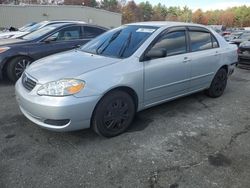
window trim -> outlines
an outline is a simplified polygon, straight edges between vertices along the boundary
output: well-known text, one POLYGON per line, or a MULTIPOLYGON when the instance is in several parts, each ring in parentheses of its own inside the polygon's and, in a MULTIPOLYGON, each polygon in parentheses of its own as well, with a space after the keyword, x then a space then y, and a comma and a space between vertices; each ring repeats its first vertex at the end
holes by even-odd
POLYGON ((220 46, 218 41, 216 37, 211 33, 212 47, 212 49, 217 48, 221 47, 220 46), (217 47, 214 47, 213 42, 213 38, 217 44, 217 47))
MULTIPOLYGON (((145 58, 146 53, 153 47, 160 38, 163 35, 174 32, 183 31, 185 32, 186 44, 186 52, 184 53, 176 54, 169 56, 168 55, 165 57, 170 57, 172 56, 185 54, 189 53, 190 48, 189 44, 187 28, 186 26, 173 26, 165 29, 155 37, 153 41, 151 41, 151 42, 148 46, 144 51, 141 56, 140 55, 139 62, 142 62, 147 61, 149 60, 145 58)), ((159 59, 158 57, 157 59, 159 59)))
POLYGON ((209 29, 197 26, 187 26, 188 35, 189 43, 188 41, 190 51, 188 52, 192 53, 201 51, 214 49, 216 48, 220 48, 220 44, 215 36, 209 29), (193 32, 191 31, 198 32, 209 33, 210 35, 211 40, 212 48, 195 51, 192 51, 191 45, 191 41, 190 34, 189 32, 193 32), (212 36, 214 38, 216 43, 217 43, 218 47, 214 47, 213 44, 212 36))

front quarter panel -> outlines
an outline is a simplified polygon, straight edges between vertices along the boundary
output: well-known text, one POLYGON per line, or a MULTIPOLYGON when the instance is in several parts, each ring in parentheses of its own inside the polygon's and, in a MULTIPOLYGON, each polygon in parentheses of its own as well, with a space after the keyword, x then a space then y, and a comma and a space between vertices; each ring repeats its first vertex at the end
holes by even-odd
POLYGON ((79 93, 74 96, 79 97, 84 97, 96 95, 104 95, 111 90, 120 87, 128 87, 134 90, 138 97, 139 107, 143 100, 143 66, 142 62, 139 62, 138 58, 131 57, 126 59, 125 59, 113 64, 93 70, 78 77, 78 79, 84 80, 86 83, 85 88, 79 93))

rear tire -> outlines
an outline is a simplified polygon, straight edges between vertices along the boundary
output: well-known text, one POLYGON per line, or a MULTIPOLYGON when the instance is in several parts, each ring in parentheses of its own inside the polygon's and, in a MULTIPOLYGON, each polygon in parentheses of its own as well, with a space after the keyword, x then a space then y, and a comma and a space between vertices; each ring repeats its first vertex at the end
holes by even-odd
POLYGON ((206 94, 210 97, 215 98, 220 97, 223 93, 226 87, 227 83, 227 71, 223 68, 221 68, 221 70, 220 68, 214 77, 210 86, 209 89, 206 90, 206 94))
POLYGON ((32 60, 30 58, 22 56, 19 56, 12 59, 8 62, 6 72, 7 70, 7 75, 8 79, 14 83, 19 79, 24 71, 27 67, 28 66, 32 63, 32 60))
POLYGON ((100 102, 97 105, 92 118, 92 129, 98 134, 105 137, 113 137, 125 132, 130 125, 133 120, 135 113, 135 105, 133 100, 131 96, 125 92, 121 91, 113 91, 102 98, 100 102))

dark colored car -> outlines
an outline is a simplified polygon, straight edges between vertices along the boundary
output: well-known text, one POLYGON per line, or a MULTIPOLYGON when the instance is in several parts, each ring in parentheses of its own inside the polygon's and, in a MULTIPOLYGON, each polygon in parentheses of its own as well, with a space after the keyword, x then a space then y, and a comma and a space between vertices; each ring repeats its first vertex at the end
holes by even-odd
POLYGON ((245 64, 249 64, 250 66, 250 41, 244 41, 246 42, 242 42, 239 46, 238 52, 238 56, 240 61, 238 62, 245 64))
POLYGON ((43 28, 26 35, 20 38, 14 39, 4 39, 0 41, 0 79, 5 75, 14 83, 22 74, 26 67, 30 65, 34 61, 49 55, 64 51, 70 50, 78 47, 86 43, 97 36, 107 31, 107 28, 86 24, 73 23, 64 23, 60 24, 56 24, 49 26, 43 28))

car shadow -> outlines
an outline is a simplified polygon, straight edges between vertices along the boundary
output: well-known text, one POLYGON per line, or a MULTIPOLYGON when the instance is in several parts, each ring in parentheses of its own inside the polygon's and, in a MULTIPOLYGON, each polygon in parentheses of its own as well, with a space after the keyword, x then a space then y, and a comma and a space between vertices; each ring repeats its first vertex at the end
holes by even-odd
POLYGON ((15 85, 13 83, 6 79, 1 79, 0 82, 0 86, 8 86, 15 85))
MULTIPOLYGON (((139 112, 136 114, 134 119, 131 125, 126 132, 128 133, 139 132, 145 130, 154 120, 155 116, 160 115, 172 117, 177 116, 179 112, 181 112, 185 113, 191 109, 185 109, 189 107, 188 101, 193 100, 195 99, 197 102, 201 102, 207 98, 204 93, 205 92, 200 92, 184 97, 171 101, 155 106, 139 112)), ((79 139, 86 140, 84 139, 91 140, 100 140, 107 139, 98 135, 91 129, 84 129, 86 130, 74 131, 73 132, 57 133, 48 131, 49 134, 64 136, 79 139)))
MULTIPOLYGON (((2 120, 6 120, 2 122, 3 126, 7 122, 14 125, 19 133, 22 132, 26 135, 30 135, 30 137, 35 138, 40 137, 42 134, 45 139, 52 140, 58 143, 61 141, 63 142, 66 140, 70 142, 75 145, 84 143, 88 143, 92 141, 96 141, 98 142, 107 139, 96 134, 92 129, 88 129, 70 132, 55 132, 40 128, 33 124, 20 113, 16 118, 10 117, 3 117, 2 120)), ((185 114, 191 111, 189 107, 190 103, 194 102, 194 99, 199 102, 204 100, 206 97, 203 92, 195 94, 164 103, 160 105, 153 107, 147 109, 137 113, 135 116, 134 120, 131 125, 127 131, 128 134, 123 134, 124 137, 130 133, 136 132, 140 132, 144 130, 154 122, 157 118, 166 117, 172 117, 177 116, 180 114, 185 114)), ((0 85, 7 84, 11 84, 7 81, 0 84, 0 85)))

